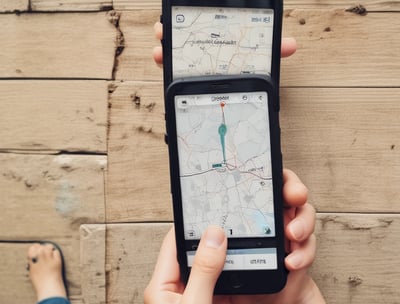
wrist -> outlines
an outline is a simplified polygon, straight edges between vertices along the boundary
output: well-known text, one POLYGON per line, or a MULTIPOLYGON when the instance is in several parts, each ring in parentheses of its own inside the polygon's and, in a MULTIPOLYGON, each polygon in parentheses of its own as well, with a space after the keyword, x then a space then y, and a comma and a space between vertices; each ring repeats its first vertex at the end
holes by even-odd
POLYGON ((303 290, 306 290, 298 304, 326 304, 326 302, 323 297, 319 289, 314 280, 310 277, 308 277, 308 281, 305 289, 303 290))

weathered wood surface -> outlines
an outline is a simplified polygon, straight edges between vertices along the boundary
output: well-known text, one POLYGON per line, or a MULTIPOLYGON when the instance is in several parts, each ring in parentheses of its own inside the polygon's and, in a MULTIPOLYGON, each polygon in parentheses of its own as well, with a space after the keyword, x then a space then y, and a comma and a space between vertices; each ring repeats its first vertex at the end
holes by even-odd
POLYGON ((398 185, 400 184, 400 104, 399 100, 400 89, 379 89, 367 88, 363 89, 343 88, 287 88, 281 90, 281 110, 282 147, 285 166, 293 169, 299 174, 310 189, 310 200, 321 212, 400 212, 400 193, 398 185))
POLYGON ((2 15, 0 19, 0 40, 2 44, 0 59, 0 78, 80 78, 111 79, 116 45, 117 29, 110 21, 109 13, 102 12, 98 13, 43 14, 2 15))
POLYGON ((28 10, 29 6, 29 0, 0 0, 0 12, 9 12, 20 11, 24 11, 28 10))
POLYGON ((318 217, 316 232, 318 243, 318 249, 317 258, 311 271, 326 298, 328 303, 336 304, 349 303, 354 304, 377 303, 398 303, 400 296, 400 275, 400 264, 398 260, 400 225, 400 215, 348 214, 323 214, 318 217))
POLYGON ((362 0, 358 1, 338 0, 285 0, 284 3, 285 8, 300 8, 313 9, 317 8, 326 9, 334 8, 341 9, 349 9, 358 7, 362 9, 363 6, 368 12, 375 11, 381 12, 384 11, 393 11, 395 12, 400 10, 400 2, 396 1, 380 0, 362 0))
POLYGON ((0 81, 0 151, 20 150, 41 151, 81 151, 107 153, 107 110, 108 94, 107 81, 25 81, 13 80, 11 81, 0 81))
MULTIPOLYGON (((395 39, 400 31, 400 19, 397 13, 373 13, 362 16, 342 10, 302 10, 286 10, 284 20, 284 36, 294 36, 298 42, 298 50, 295 55, 282 61, 282 86, 364 86, 383 87, 400 85, 400 39, 395 39), (377 24, 384 30, 380 31, 376 30, 377 24)), ((154 40, 153 25, 160 14, 159 10, 123 11, 120 25, 125 37, 125 48, 119 59, 118 69, 116 75, 117 79, 132 80, 161 80, 162 72, 154 63, 151 55, 153 47, 159 43, 154 40)))
MULTIPOLYGON (((104 180, 104 173, 106 166, 106 156, 90 156, 68 155, 53 156, 45 155, 0 154, 0 182, 2 211, 0 215, 0 240, 49 240, 58 243, 62 248, 67 265, 67 276, 71 294, 71 299, 78 302, 82 299, 80 266, 80 241, 79 228, 82 223, 105 223, 104 180)), ((25 261, 20 262, 20 246, 12 250, 18 250, 18 260, 13 264, 3 264, 3 267, 10 267, 10 271, 15 271, 15 275, 1 276, 0 286, 11 284, 17 285, 24 279, 24 287, 30 284, 27 278, 20 275, 19 265, 25 261), (12 282, 2 285, 3 280, 9 280, 12 282)), ((10 289, 0 289, 0 299, 8 298, 12 300, 3 303, 27 303, 32 302, 33 298, 29 301, 24 301, 25 297, 31 297, 32 292, 24 288, 24 292, 18 293, 19 288, 10 289)), ((26 251, 24 246, 24 255, 26 251)))
POLYGON ((284 36, 294 36, 298 42, 298 50, 295 55, 282 61, 282 86, 364 86, 377 87, 400 86, 400 39, 396 39, 400 30, 400 22, 399 13, 373 13, 363 16, 341 10, 286 10, 284 20, 284 36), (379 23, 379 28, 384 30, 376 30, 379 23))
MULTIPOLYGON (((0 18, 2 49, 0 56, 0 147, 0 157, 0 189, 1 195, 0 240, 45 239, 59 242, 65 255, 72 303, 142 303, 143 290, 151 276, 161 241, 172 224, 160 222, 172 221, 167 148, 164 142, 164 109, 162 95, 162 70, 152 62, 152 48, 160 43, 154 38, 153 25, 161 13, 161 0, 113 0, 113 6, 118 12, 93 12, 110 9, 111 0, 59 0, 19 0, 0 0, 0 18), (75 155, 38 155, 61 151, 108 154, 103 156, 75 155), (122 81, 110 83, 108 97, 106 81, 115 78, 122 81), (43 13, 12 14, 29 10, 43 13), (149 222, 149 224, 122 224, 128 222, 149 222), (109 99, 108 120, 105 104, 109 99)), ((400 176, 399 148, 400 40, 399 1, 362 0, 356 3, 340 0, 286 0, 283 35, 296 37, 299 47, 297 54, 282 61, 282 111, 281 116, 284 165, 295 170, 310 188, 310 200, 320 212, 334 212, 319 214, 316 231, 319 242, 317 259, 311 271, 329 303, 398 303, 399 266, 397 262, 400 198, 398 187, 400 176), (362 4, 368 12, 363 16, 346 10, 362 4)), ((26 246, 1 243, 0 256, 7 261, 0 266, 0 299, 6 303, 34 303, 34 294, 25 270, 26 246)))
POLYGON ((164 115, 164 107, 161 83, 140 82, 115 83, 114 91, 110 96, 110 129, 108 147, 108 156, 109 166, 107 186, 107 222, 146 221, 160 221, 171 220, 172 216, 169 189, 169 179, 167 147, 164 141, 165 128, 164 115))
MULTIPOLYGON (((378 0, 363 0, 354 2, 345 0, 285 0, 284 3, 285 8, 313 8, 311 9, 320 8, 335 8, 346 9, 361 5, 365 7, 368 11, 400 11, 400 2, 396 1, 378 0)), ((160 0, 113 0, 114 9, 121 10, 148 9, 160 9, 162 1, 160 0)))
POLYGON ((154 269, 155 263, 157 259, 161 242, 165 235, 171 227, 171 224, 166 223, 162 224, 152 223, 154 224, 125 224, 107 225, 107 258, 108 282, 107 303, 127 303, 136 304, 143 303, 143 291, 149 280, 154 269))
POLYGON ((0 264, 0 290, 1 302, 9 304, 31 303, 35 303, 36 297, 34 290, 29 278, 29 274, 26 269, 27 261, 27 251, 30 245, 28 244, 22 244, 0 243, 0 254, 2 261, 0 264))
MULTIPOLYGON (((83 225, 80 229, 80 240, 75 236, 59 236, 50 240, 57 242, 64 254, 67 279, 69 288, 70 298, 72 304, 98 304, 105 303, 105 230, 105 224, 101 225, 83 225)), ((36 294, 29 278, 29 273, 26 268, 27 262, 27 250, 32 243, 21 244, 7 243, 0 243, 0 255, 2 259, 0 266, 0 287, 1 303, 13 304, 28 303, 36 303, 36 294)), ((38 238, 37 241, 49 240, 49 239, 38 238)), ((45 228, 50 227, 44 222, 45 228)))
POLYGON ((105 223, 104 176, 108 159, 104 156, 58 155, 60 156, 38 155, 7 154, 0 154, 0 182, 2 210, 0 214, 0 240, 37 239, 52 239, 62 237, 79 239, 79 225, 86 223, 105 223))
MULTIPOLYGON (((397 303, 400 293, 397 287, 400 283, 400 265, 397 257, 398 247, 398 235, 400 231, 400 215, 366 215, 344 214, 320 214, 317 221, 316 232, 318 239, 318 256, 311 270, 312 274, 323 291, 328 303, 345 303, 360 304, 376 302, 383 303, 397 303)), ((107 262, 110 281, 108 297, 108 303, 143 303, 142 292, 150 279, 161 243, 171 224, 120 224, 107 226, 108 239, 107 244, 107 262)))
POLYGON ((105 270, 106 256, 106 227, 104 224, 90 225, 85 224, 80 227, 80 260, 82 293, 83 303, 88 304, 106 304, 106 274, 105 270))
MULTIPOLYGON (((285 166, 294 169, 310 188, 310 200, 320 212, 400 212, 400 193, 397 186, 400 182, 400 120, 399 89, 313 88, 283 88, 281 94, 282 110, 281 114, 282 144, 285 166)), ((119 85, 111 96, 109 151, 109 172, 107 204, 108 219, 112 222, 172 220, 171 210, 167 147, 164 142, 165 125, 161 83, 126 82, 119 85)))
MULTIPOLYGON (((133 1, 129 0, 86 0, 82 1, 72 0, 61 0, 57 1, 51 0, 31 0, 30 7, 31 11, 90 11, 107 10, 113 8, 117 10, 156 9, 161 9, 161 0, 137 0, 133 1)), ((400 3, 397 1, 375 0, 366 0, 355 2, 351 2, 344 0, 329 1, 309 0, 284 0, 285 8, 302 8, 313 9, 317 8, 328 9, 332 8, 343 9, 349 9, 361 6, 365 8, 367 12, 400 11, 400 3)), ((28 11, 29 7, 29 0, 0 0, 0 12, 28 11)))
POLYGON ((121 16, 119 24, 119 28, 123 32, 125 41, 124 45, 125 47, 122 53, 118 58, 118 65, 116 69, 116 79, 146 81, 150 81, 155 80, 160 81, 162 77, 162 70, 158 67, 157 67, 152 58, 152 52, 154 47, 161 43, 155 38, 153 26, 156 21, 159 20, 160 10, 139 10, 137 11, 125 11, 121 12, 121 16))
POLYGON ((160 0, 147 0, 149 1, 143 0, 135 0, 131 1, 127 0, 113 0, 113 3, 114 9, 119 10, 125 10, 123 11, 129 10, 142 9, 140 10, 147 9, 153 9, 160 10, 161 8, 162 1, 160 0))
MULTIPOLYGON (((29 303, 36 303, 36 294, 29 278, 29 274, 26 269, 27 261, 26 256, 30 244, 22 244, 0 243, 0 254, 2 261, 0 268, 2 276, 0 276, 0 294, 2 303, 12 304, 29 303)), ((70 296, 71 304, 83 304, 81 290, 81 281, 79 263, 80 259, 79 254, 79 237, 60 236, 50 239, 46 239, 40 238, 36 240, 49 240, 57 243, 63 251, 65 262, 67 280, 70 296)), ((41 224, 48 229, 51 227, 44 224, 41 224)))
POLYGON ((107 10, 112 8, 112 0, 61 0, 57 1, 51 0, 30 0, 31 4, 31 9, 34 11, 92 11, 107 10))

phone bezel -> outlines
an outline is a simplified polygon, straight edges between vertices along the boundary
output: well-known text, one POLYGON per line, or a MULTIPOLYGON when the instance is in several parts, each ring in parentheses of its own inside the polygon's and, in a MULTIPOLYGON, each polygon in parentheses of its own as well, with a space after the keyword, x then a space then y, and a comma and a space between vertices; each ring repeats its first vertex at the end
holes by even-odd
POLYGON ((282 189, 283 185, 282 172, 282 157, 280 145, 279 106, 279 96, 277 87, 269 77, 258 75, 249 75, 247 76, 234 76, 194 77, 174 81, 168 88, 166 94, 166 126, 168 135, 171 187, 175 225, 175 232, 177 247, 177 256, 180 267, 182 280, 186 282, 190 273, 190 269, 187 265, 187 259, 186 252, 197 248, 198 241, 185 240, 183 221, 182 201, 179 171, 179 156, 177 142, 176 119, 174 100, 175 96, 180 95, 224 93, 263 91, 267 92, 268 98, 273 184, 275 223, 275 237, 259 238, 233 238, 228 240, 228 249, 253 248, 277 248, 278 269, 274 270, 252 270, 226 271, 222 272, 215 289, 215 294, 243 294, 272 293, 281 290, 286 282, 287 272, 284 265, 285 252, 284 243, 283 216, 283 204, 282 189), (245 284, 239 287, 232 283, 232 275, 245 284))
POLYGON ((271 75, 269 75, 279 87, 280 77, 281 42, 283 7, 283 0, 224 0, 220 1, 206 0, 163 0, 162 5, 162 15, 161 20, 163 24, 163 36, 162 40, 163 50, 164 84, 164 90, 168 87, 173 80, 172 43, 172 24, 171 15, 172 13, 171 6, 190 6, 213 7, 226 7, 249 8, 259 8, 274 9, 273 39, 271 65, 271 75))

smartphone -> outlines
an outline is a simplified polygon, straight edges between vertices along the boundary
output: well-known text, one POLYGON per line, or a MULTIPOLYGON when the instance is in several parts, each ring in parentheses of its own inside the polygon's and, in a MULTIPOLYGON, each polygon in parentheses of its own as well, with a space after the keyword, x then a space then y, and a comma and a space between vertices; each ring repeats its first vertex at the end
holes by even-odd
POLYGON ((279 87, 282 18, 283 0, 163 0, 161 21, 163 25, 163 50, 164 84, 166 89, 173 80, 185 77, 196 76, 253 74, 270 75, 279 87))
POLYGON ((204 230, 210 225, 218 225, 223 228, 228 238, 228 250, 224 269, 216 285, 215 294, 249 294, 272 293, 281 290, 286 282, 287 272, 284 266, 285 255, 283 225, 282 174, 282 159, 280 145, 279 106, 278 89, 269 77, 252 75, 214 77, 216 76, 182 79, 173 82, 166 91, 166 123, 168 138, 171 186, 178 257, 182 281, 187 281, 199 241, 204 230))

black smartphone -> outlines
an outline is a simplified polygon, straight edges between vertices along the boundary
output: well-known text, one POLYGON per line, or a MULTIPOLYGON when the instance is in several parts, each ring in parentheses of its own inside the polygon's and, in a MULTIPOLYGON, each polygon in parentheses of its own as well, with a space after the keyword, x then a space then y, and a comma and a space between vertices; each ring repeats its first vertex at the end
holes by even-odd
POLYGON ((241 76, 216 76, 182 79, 173 82, 168 88, 166 94, 166 119, 170 164, 171 186, 178 257, 182 279, 185 283, 189 276, 193 259, 203 231, 210 225, 218 225, 223 228, 228 238, 228 250, 224 269, 216 285, 215 294, 253 294, 277 292, 285 286, 287 274, 284 265, 285 251, 284 247, 282 182, 282 159, 280 145, 279 108, 278 88, 268 76, 243 75, 241 76))
POLYGON ((163 50, 164 84, 166 89, 173 80, 185 77, 195 76, 253 74, 270 75, 279 87, 282 18, 283 0, 163 0, 161 21, 163 25, 163 50))

